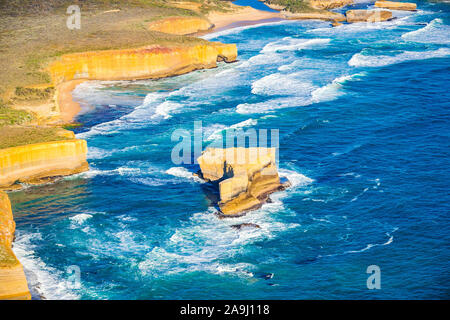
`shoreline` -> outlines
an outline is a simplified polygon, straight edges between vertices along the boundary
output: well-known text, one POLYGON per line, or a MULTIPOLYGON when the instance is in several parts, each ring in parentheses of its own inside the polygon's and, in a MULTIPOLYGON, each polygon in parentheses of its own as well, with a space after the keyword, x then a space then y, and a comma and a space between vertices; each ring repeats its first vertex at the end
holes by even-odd
MULTIPOLYGON (((236 9, 242 11, 238 13, 232 12, 223 13, 221 12, 213 12, 206 17, 213 23, 214 27, 205 31, 195 33, 194 36, 201 38, 205 36, 231 29, 253 25, 288 20, 283 17, 280 12, 273 12, 258 10, 248 6, 243 7, 243 6, 234 5, 236 9)), ((96 80, 82 79, 78 79, 74 80, 66 81, 57 86, 55 101, 60 112, 62 121, 65 123, 73 123, 81 110, 81 107, 79 103, 73 100, 72 93, 79 84, 90 81, 94 81, 96 80)))
POLYGON ((75 88, 80 84, 90 80, 81 79, 77 80, 73 80, 61 83, 57 86, 56 93, 56 97, 55 102, 59 110, 61 119, 65 123, 70 123, 74 122, 75 118, 81 110, 80 104, 73 99, 72 93, 75 88))
POLYGON ((283 19, 283 15, 279 12, 272 12, 255 9, 249 6, 240 6, 232 4, 232 5, 237 12, 211 12, 207 17, 214 26, 211 30, 207 30, 213 32, 221 31, 227 29, 231 25, 235 23, 250 23, 255 21, 268 19, 277 18, 283 19))

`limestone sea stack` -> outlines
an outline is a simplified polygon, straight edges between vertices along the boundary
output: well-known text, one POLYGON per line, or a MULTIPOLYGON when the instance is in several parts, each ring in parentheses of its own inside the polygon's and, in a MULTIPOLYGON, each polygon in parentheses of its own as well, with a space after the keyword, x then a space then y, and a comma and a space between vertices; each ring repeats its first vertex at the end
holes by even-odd
POLYGON ((15 225, 13 218, 10 201, 6 193, 0 190, 0 300, 4 300, 8 299, 15 300, 29 300, 31 297, 22 265, 18 261, 11 248, 12 242, 14 237, 15 225))
POLYGON ((276 152, 276 148, 207 148, 198 159, 203 179, 218 183, 220 198, 219 207, 222 214, 226 216, 236 216, 241 215, 248 211, 256 209, 262 206, 268 198, 269 194, 284 189, 287 185, 281 183, 278 173, 275 160, 276 152))
POLYGON ((214 25, 206 19, 198 17, 178 17, 169 17, 149 23, 149 30, 156 31, 170 34, 181 35, 186 35, 208 30, 212 28, 214 25))
POLYGON ((392 19, 392 12, 384 10, 350 10, 346 12, 346 18, 348 23, 361 22, 378 22, 385 21, 391 19, 392 19))
POLYGON ((88 170, 89 166, 86 160, 87 156, 87 145, 85 140, 75 139, 66 140, 33 144, 22 146, 8 148, 0 150, 0 189, 8 189, 18 182, 36 184, 44 182, 46 178, 76 174, 88 170))
POLYGON ((390 9, 395 10, 417 11, 417 6, 415 3, 403 2, 383 1, 376 1, 375 3, 375 7, 390 9))
POLYGON ((313 19, 331 21, 345 21, 346 19, 344 15, 340 13, 328 11, 318 12, 299 12, 294 13, 287 11, 281 11, 281 13, 285 19, 294 20, 306 20, 313 19))

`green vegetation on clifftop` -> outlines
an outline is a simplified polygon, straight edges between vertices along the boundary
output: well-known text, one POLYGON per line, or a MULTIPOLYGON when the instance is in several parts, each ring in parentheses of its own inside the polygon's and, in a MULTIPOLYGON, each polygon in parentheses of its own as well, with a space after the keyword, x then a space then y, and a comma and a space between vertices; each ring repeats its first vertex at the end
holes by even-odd
POLYGON ((285 7, 285 10, 291 12, 295 13, 310 12, 321 12, 324 10, 314 8, 311 6, 308 0, 267 0, 263 2, 265 2, 268 4, 272 4, 285 7))
POLYGON ((11 127, 0 127, 0 149, 31 144, 45 142, 65 140, 71 139, 60 135, 61 130, 60 128, 50 127, 27 127, 13 126, 11 127))

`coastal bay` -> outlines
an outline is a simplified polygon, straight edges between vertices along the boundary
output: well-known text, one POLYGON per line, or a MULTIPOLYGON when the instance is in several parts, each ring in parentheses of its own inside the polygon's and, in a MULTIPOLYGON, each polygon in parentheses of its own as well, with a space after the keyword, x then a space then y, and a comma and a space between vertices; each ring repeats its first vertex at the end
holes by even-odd
MULTIPOLYGON (((445 177, 441 134, 448 96, 430 83, 445 83, 448 50, 446 6, 418 2, 418 12, 393 12, 394 19, 385 22, 345 24, 332 29, 329 22, 280 20, 253 25, 244 22, 236 29, 220 29, 203 37, 215 42, 236 44, 240 60, 234 64, 217 63, 217 51, 205 65, 210 66, 174 77, 149 80, 149 74, 114 77, 93 75, 66 89, 66 100, 76 104, 64 122, 76 121, 83 125, 72 128, 77 138, 87 141, 90 170, 49 184, 10 193, 17 224, 16 254, 30 274, 36 275, 29 287, 40 287, 40 296, 57 299, 70 298, 171 298, 175 289, 182 298, 217 298, 230 297, 238 286, 241 298, 288 298, 371 297, 350 279, 358 278, 364 286, 364 266, 375 258, 387 268, 407 268, 428 258, 434 279, 438 270, 445 269, 446 250, 441 255, 432 248, 444 246, 446 239, 415 238, 410 230, 434 230, 433 220, 446 221, 445 203, 438 202, 432 210, 427 204, 435 203, 437 195, 445 199, 443 180, 437 178, 424 187, 420 181, 429 177, 424 174, 429 162, 435 164, 430 176, 445 177), (231 128, 263 127, 280 129, 282 140, 279 175, 292 181, 292 189, 276 194, 262 208, 231 222, 215 218, 212 192, 193 176, 194 166, 174 166, 163 151, 171 148, 170 132, 180 127, 190 128, 194 119, 204 121, 206 140, 211 142, 231 128), (66 260, 81 267, 82 287, 76 290, 58 286, 65 278, 66 260), (425 130, 432 148, 413 133, 418 128, 425 130), (298 281, 299 273, 320 278, 322 282, 298 281), (409 262, 411 242, 417 249, 414 260, 409 262), (416 197, 422 187, 428 191, 420 203, 416 197), (418 95, 427 101, 427 108, 420 109, 418 95), (331 264, 339 266, 340 278, 330 269, 331 264), (404 163, 405 158, 416 159, 414 164, 404 163), (337 292, 329 292, 332 284, 338 285, 337 292), (395 103, 386 106, 387 95, 395 103), (268 281, 265 274, 275 274, 268 281), (192 291, 192 278, 197 280, 192 291)), ((424 292, 416 289, 414 282, 426 287, 437 281, 421 278, 418 270, 405 285, 409 293, 398 289, 401 278, 390 275, 384 292, 376 297, 442 297, 446 285, 424 292)), ((81 60, 77 53, 66 53, 51 61, 81 60)), ((197 39, 187 40, 192 47, 207 42, 197 39)), ((370 5, 357 5, 351 9, 372 9, 370 5)), ((55 72, 55 77, 66 77, 65 72, 55 72)), ((111 50, 131 50, 126 48, 104 48, 111 50)), ((346 8, 335 10, 345 14, 346 8)), ((72 74, 80 73, 75 66, 72 74)))

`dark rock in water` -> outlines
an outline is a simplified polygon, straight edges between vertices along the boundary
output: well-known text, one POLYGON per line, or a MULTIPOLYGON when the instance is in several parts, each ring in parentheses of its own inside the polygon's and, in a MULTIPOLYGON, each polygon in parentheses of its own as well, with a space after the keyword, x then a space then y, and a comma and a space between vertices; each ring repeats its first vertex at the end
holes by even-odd
POLYGON ((272 199, 269 197, 268 197, 266 201, 266 203, 273 203, 272 199))
POLYGON ((259 229, 262 228, 258 225, 253 223, 244 223, 240 224, 232 225, 231 227, 237 230, 241 230, 243 228, 247 227, 259 229))
POLYGON ((315 262, 318 260, 317 257, 313 257, 315 258, 308 258, 300 260, 295 261, 296 264, 307 264, 315 262))
POLYGON ((273 278, 274 277, 274 273, 255 273, 256 277, 266 280, 269 280, 273 278))

